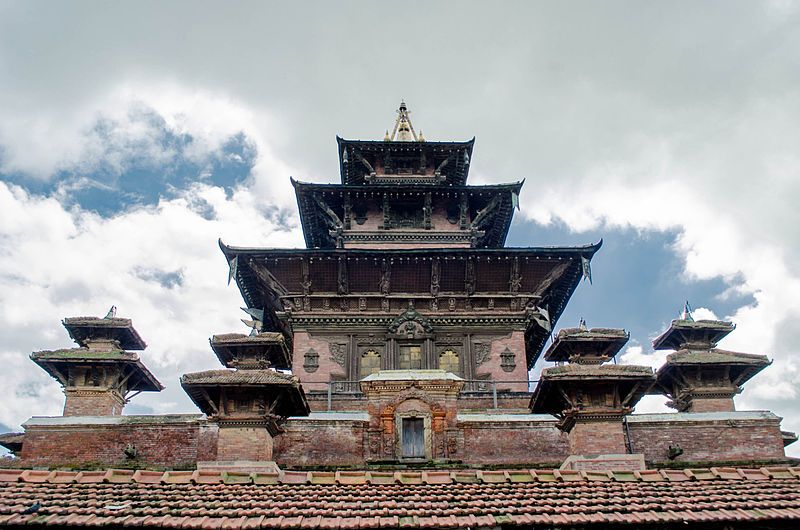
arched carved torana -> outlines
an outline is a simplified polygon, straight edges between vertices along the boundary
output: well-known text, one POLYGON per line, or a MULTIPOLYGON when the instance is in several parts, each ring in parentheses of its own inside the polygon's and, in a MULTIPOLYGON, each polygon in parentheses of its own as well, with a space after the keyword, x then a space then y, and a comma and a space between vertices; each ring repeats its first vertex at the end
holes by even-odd
POLYGON ((394 433, 395 415, 398 408, 402 403, 410 400, 414 400, 422 402, 429 408, 432 419, 432 428, 434 432, 440 432, 445 428, 446 410, 442 403, 434 399, 431 395, 420 389, 415 387, 411 387, 399 393, 390 401, 383 406, 380 412, 381 424, 385 433, 394 433))
POLYGON ((389 333, 399 336, 410 338, 420 338, 426 336, 430 336, 433 332, 433 327, 429 319, 420 314, 411 304, 407 309, 392 321, 388 328, 389 333))

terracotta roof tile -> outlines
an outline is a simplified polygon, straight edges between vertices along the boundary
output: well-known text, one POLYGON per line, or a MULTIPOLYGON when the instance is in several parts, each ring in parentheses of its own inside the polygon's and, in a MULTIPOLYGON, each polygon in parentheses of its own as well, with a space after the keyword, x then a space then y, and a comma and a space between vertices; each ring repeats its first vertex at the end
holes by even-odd
POLYGON ((191 528, 325 528, 346 530, 362 528, 458 528, 499 526, 626 524, 784 520, 800 520, 800 477, 793 468, 731 469, 731 468, 621 472, 591 471, 503 470, 478 472, 469 470, 409 472, 287 472, 272 474, 224 472, 165 472, 112 470, 76 473, 63 472, 0 470, 0 524, 151 526, 191 528), (34 514, 21 513, 38 502, 41 508, 34 514))

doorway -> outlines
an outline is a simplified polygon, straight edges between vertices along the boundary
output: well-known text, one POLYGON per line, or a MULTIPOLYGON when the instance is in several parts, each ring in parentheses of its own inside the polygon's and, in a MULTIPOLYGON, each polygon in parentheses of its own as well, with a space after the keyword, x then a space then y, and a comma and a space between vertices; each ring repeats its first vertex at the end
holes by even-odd
POLYGON ((415 458, 424 459, 426 456, 424 442, 424 419, 420 417, 406 417, 402 419, 402 431, 401 435, 402 445, 402 458, 415 458))

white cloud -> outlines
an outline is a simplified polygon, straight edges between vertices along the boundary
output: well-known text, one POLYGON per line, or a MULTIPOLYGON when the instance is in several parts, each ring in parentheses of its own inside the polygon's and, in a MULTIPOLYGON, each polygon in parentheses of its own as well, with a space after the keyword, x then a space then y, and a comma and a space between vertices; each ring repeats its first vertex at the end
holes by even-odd
MULTIPOLYGON (((157 206, 133 209, 108 219, 79 209, 66 210, 56 199, 29 195, 20 188, 0 182, 0 280, 0 335, 4 336, 0 360, 5 368, 0 374, 0 383, 10 397, 0 401, 0 422, 15 428, 30 415, 58 414, 64 401, 57 386, 27 358, 31 351, 69 346, 69 338, 59 323, 63 317, 90 314, 101 316, 113 304, 118 306, 120 316, 130 317, 149 345, 141 357, 168 388, 162 396, 139 395, 134 402, 151 407, 157 412, 194 410, 177 383, 182 372, 220 366, 207 345, 210 334, 244 329, 239 321, 241 300, 235 286, 226 287, 227 265, 217 245, 217 237, 241 245, 302 246, 302 238, 296 225, 288 230, 265 214, 261 199, 249 188, 238 189, 229 199, 221 188, 198 184, 172 200, 161 200, 157 206), (199 200, 213 208, 214 218, 200 215, 192 205, 199 200), (179 271, 180 282, 164 287, 158 276, 179 271)), ((285 180, 282 166, 272 178, 285 180)))

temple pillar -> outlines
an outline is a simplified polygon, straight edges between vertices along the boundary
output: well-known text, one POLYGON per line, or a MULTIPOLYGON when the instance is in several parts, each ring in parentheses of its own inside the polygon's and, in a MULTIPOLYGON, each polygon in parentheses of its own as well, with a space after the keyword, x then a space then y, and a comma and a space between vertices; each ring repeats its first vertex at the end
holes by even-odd
POLYGON ((625 436, 622 415, 615 417, 606 417, 596 418, 586 417, 577 419, 569 432, 570 454, 577 455, 602 454, 624 454, 628 452, 625 436))
POLYGON ((263 425, 245 425, 223 422, 219 422, 217 458, 218 461, 272 461, 274 441, 271 432, 263 425))
POLYGON ((117 392, 111 389, 98 389, 74 387, 66 387, 64 391, 66 398, 63 413, 64 416, 112 416, 121 415, 125 404, 125 399, 117 392))

